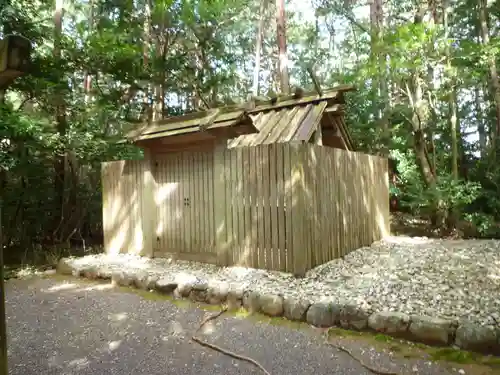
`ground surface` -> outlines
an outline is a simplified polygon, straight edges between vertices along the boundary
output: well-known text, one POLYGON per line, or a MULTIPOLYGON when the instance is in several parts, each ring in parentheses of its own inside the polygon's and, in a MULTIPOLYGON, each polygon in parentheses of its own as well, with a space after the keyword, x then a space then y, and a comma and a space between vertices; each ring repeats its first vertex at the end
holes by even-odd
POLYGON ((145 273, 159 277, 164 277, 195 278, 213 283, 225 282, 265 294, 280 294, 286 297, 294 297, 312 302, 327 299, 336 303, 355 305, 369 313, 387 310, 422 316, 436 317, 489 326, 500 330, 500 240, 443 240, 412 237, 388 237, 387 239, 350 253, 342 259, 331 261, 308 272, 304 278, 297 279, 291 274, 237 267, 222 268, 200 263, 143 258, 125 255, 115 256, 105 256, 99 255, 80 258, 75 261, 76 267, 84 268, 90 266, 110 273, 115 270, 134 274, 145 273))
MULTIPOLYGON (((84 282, 79 279, 45 278, 27 280, 11 280, 7 282, 7 307, 10 348, 9 352, 11 375, 50 374, 124 374, 260 374, 252 366, 200 346, 189 340, 202 319, 207 312, 198 308, 178 306, 166 300, 149 298, 119 289, 112 289, 110 284, 84 282)), ((317 332, 307 329, 298 329, 282 324, 273 324, 233 315, 225 315, 207 328, 202 337, 211 342, 258 360, 274 375, 283 374, 351 374, 356 375, 371 374, 348 355, 324 343, 317 332)), ((337 337, 334 339, 351 348, 367 363, 403 374, 494 374, 494 370, 481 366, 465 367, 460 365, 436 364, 420 358, 405 359, 392 356, 379 347, 375 351, 370 342, 337 337)))

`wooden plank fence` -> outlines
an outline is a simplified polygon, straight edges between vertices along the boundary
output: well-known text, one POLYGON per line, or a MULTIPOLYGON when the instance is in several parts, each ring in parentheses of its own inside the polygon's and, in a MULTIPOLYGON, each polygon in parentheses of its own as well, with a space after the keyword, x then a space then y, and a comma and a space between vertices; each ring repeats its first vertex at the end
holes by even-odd
POLYGON ((105 248, 108 253, 130 252, 148 256, 169 257, 224 265, 237 265, 289 272, 300 275, 318 265, 342 256, 359 247, 368 245, 389 233, 389 195, 387 159, 310 144, 281 143, 228 149, 223 146, 211 151, 171 153, 151 156, 147 154, 145 160, 109 162, 103 164, 103 211, 105 248))

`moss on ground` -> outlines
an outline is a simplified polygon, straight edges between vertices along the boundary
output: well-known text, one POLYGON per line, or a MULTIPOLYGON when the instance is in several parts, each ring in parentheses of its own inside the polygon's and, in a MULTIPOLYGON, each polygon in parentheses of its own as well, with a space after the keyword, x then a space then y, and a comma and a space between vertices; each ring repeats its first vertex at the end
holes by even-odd
POLYGON ((500 369, 500 357, 490 356, 449 347, 436 347, 430 346, 420 343, 411 342, 382 334, 374 334, 370 332, 363 332, 346 330, 334 327, 328 330, 328 334, 329 338, 339 337, 348 338, 356 338, 361 339, 366 342, 379 349, 385 349, 405 358, 426 358, 435 361, 439 361, 458 364, 483 365, 496 369, 500 369))

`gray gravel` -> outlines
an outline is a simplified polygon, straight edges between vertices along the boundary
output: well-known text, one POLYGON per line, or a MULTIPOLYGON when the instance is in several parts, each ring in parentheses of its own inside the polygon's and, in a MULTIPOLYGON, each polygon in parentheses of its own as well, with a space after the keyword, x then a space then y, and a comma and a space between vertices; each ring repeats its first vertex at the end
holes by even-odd
POLYGON ((382 241, 375 242, 372 246, 358 249, 339 259, 321 265, 309 271, 304 278, 295 278, 292 274, 239 267, 219 267, 207 264, 159 258, 152 259, 130 255, 97 255, 68 259, 69 270, 89 267, 110 273, 116 270, 132 274, 147 273, 161 277, 196 277, 205 281, 226 282, 264 294, 280 294, 285 297, 303 299, 314 302, 326 299, 338 303, 354 305, 366 312, 394 311, 414 315, 433 317, 500 329, 500 240, 439 240, 413 237, 388 237, 382 241))
MULTIPOLYGON (((145 299, 136 294, 107 289, 110 285, 85 282, 81 280, 36 279, 27 281, 15 280, 7 282, 7 312, 8 316, 10 373, 14 375, 47 374, 122 374, 258 374, 262 374, 252 366, 200 346, 188 340, 206 313, 202 309, 179 307, 167 301, 145 299)), ((297 330, 281 325, 277 326, 227 315, 215 322, 205 334, 207 340, 228 349, 251 357, 262 363, 272 374, 357 375, 370 374, 348 355, 322 343, 317 335, 308 330, 297 330)), ((383 353, 378 353, 369 348, 357 347, 360 354, 364 356, 364 360, 392 370, 396 367, 403 374, 453 374, 444 368, 423 360, 402 363, 383 353)))

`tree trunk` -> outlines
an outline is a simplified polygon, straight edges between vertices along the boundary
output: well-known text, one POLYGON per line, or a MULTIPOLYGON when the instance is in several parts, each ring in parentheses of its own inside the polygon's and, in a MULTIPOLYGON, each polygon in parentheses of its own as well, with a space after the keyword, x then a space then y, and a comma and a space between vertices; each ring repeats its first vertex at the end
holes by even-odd
MULTIPOLYGON (((456 73, 455 69, 452 65, 451 58, 451 47, 448 43, 445 52, 446 63, 445 72, 448 89, 448 119, 451 138, 451 170, 452 178, 458 183, 459 175, 458 169, 459 161, 458 149, 460 128, 458 123, 457 106, 457 90, 456 73)), ((443 0, 443 21, 445 40, 449 40, 449 7, 448 0, 443 0)), ((450 211, 448 217, 448 229, 455 229, 460 214, 455 207, 450 207, 450 211)))
POLYGON ((484 118, 483 110, 482 105, 483 99, 481 91, 482 91, 480 87, 476 84, 475 89, 475 108, 477 123, 477 129, 479 141, 479 149, 481 157, 484 158, 486 155, 485 151, 487 146, 487 135, 484 118))
MULTIPOLYGON (((493 146, 497 147, 496 139, 500 136, 500 82, 496 65, 495 56, 490 54, 488 58, 489 78, 489 84, 495 110, 496 121, 495 124, 493 140, 493 146)), ((489 28, 488 17, 487 0, 478 0, 478 10, 480 29, 481 37, 483 46, 485 47, 489 46, 490 42, 489 28)))
MULTIPOLYGON (((65 219, 65 199, 66 173, 66 134, 67 130, 66 107, 61 87, 59 87, 54 97, 55 114, 56 124, 56 129, 63 144, 63 148, 55 158, 54 165, 55 174, 54 178, 55 198, 55 207, 53 234, 54 238, 56 237, 60 227, 65 219)), ((63 12, 62 1, 56 1, 56 6, 54 12, 54 45, 53 54, 56 64, 61 64, 61 50, 62 22, 63 12)), ((61 76, 58 83, 62 85, 63 79, 61 76)))
POLYGON ((166 56, 168 35, 166 35, 165 26, 166 28, 166 9, 162 9, 162 15, 158 35, 156 41, 156 57, 157 67, 155 89, 155 102, 153 114, 153 121, 158 120, 163 118, 164 108, 164 89, 165 77, 164 64, 166 56))
POLYGON ((262 46, 265 27, 265 18, 266 20, 265 13, 267 8, 267 4, 268 0, 261 0, 260 7, 259 21, 256 39, 255 56, 255 61, 253 81, 253 94, 258 97, 259 93, 259 84, 260 82, 259 77, 261 60, 262 46))
POLYGON ((276 0, 277 13, 276 14, 277 30, 278 52, 279 59, 278 62, 278 67, 280 82, 280 86, 282 94, 289 94, 290 90, 288 64, 287 54, 286 35, 285 8, 285 4, 284 0, 276 0))
MULTIPOLYGON (((149 62, 149 58, 151 39, 151 1, 147 0, 145 4, 144 11, 144 18, 143 41, 143 64, 144 72, 148 72, 150 66, 149 62)), ((153 116, 153 111, 150 105, 149 98, 149 83, 144 89, 144 96, 143 101, 144 109, 146 116, 144 116, 146 121, 150 121, 153 116)))
POLYGON ((371 0, 370 5, 371 41, 371 56, 372 62, 376 67, 378 73, 373 85, 374 97, 373 106, 376 114, 376 118, 375 122, 380 126, 381 132, 380 143, 381 154, 386 157, 389 156, 390 140, 389 117, 389 97, 387 67, 387 57, 383 49, 383 34, 384 16, 382 0, 371 0))
MULTIPOLYGON (((83 82, 85 95, 84 100, 85 104, 89 103, 91 99, 92 78, 88 72, 84 72, 84 84, 83 82)), ((94 17, 94 13, 93 11, 94 5, 94 0, 90 0, 89 3, 89 16, 88 20, 90 28, 93 32, 94 17)))

